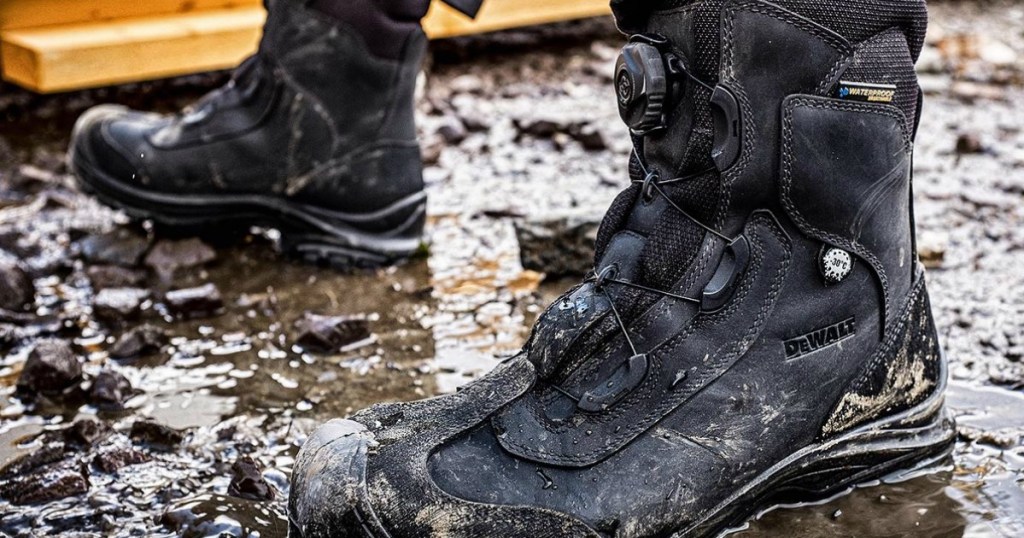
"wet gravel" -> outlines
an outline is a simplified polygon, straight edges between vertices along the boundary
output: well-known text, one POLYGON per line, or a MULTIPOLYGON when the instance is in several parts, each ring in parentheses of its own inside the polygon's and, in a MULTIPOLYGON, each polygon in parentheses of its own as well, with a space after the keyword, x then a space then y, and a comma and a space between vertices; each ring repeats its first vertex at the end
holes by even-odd
MULTIPOLYGON (((613 106, 610 75, 620 40, 609 20, 595 20, 437 43, 419 104, 430 197, 429 252, 401 267, 346 275, 281 259, 275 252, 273 230, 242 237, 182 237, 125 219, 77 192, 62 161, 70 127, 79 112, 101 101, 170 112, 225 80, 221 73, 40 98, 5 85, 0 96, 0 536, 284 536, 287 480, 296 450, 317 424, 380 400, 407 400, 452 391, 519 349, 535 316, 587 266, 596 219, 626 181, 627 135, 613 106)), ((1024 536, 1024 126, 1024 7, 1015 2, 933 2, 933 23, 920 67, 927 100, 916 153, 915 195, 920 254, 929 268, 930 293, 951 367, 950 406, 959 417, 960 439, 953 459, 939 473, 901 476, 821 505, 773 510, 739 533, 751 537, 1024 536)))

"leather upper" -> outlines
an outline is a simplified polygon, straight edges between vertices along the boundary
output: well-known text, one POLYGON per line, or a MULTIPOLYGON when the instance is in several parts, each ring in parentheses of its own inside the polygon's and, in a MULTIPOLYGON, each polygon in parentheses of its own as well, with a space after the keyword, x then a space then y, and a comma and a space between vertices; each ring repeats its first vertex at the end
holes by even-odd
POLYGON ((412 93, 426 41, 421 31, 407 41, 403 58, 396 60, 373 57, 357 34, 293 0, 272 2, 259 52, 237 69, 230 82, 179 114, 166 116, 107 108, 80 130, 80 153, 114 180, 151 191, 175 194, 254 194, 276 196, 342 211, 373 211, 422 189, 422 174, 413 116, 412 93))

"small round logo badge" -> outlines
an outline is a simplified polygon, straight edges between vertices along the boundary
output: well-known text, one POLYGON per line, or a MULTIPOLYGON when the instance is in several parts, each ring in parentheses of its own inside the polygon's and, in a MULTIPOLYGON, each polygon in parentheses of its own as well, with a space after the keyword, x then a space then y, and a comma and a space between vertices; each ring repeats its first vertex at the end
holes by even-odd
POLYGON ((825 246, 822 250, 820 255, 819 264, 825 281, 829 284, 835 284, 840 282, 846 278, 851 272, 853 267, 853 258, 849 252, 835 247, 825 246))
POLYGON ((616 84, 618 98, 621 104, 627 104, 633 99, 633 80, 629 73, 626 69, 622 69, 619 73, 616 84))

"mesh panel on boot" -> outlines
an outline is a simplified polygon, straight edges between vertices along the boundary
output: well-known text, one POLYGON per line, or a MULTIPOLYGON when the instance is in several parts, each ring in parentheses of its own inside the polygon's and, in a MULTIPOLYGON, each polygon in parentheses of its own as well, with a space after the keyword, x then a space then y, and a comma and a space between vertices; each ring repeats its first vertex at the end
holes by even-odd
POLYGON ((641 254, 640 263, 642 270, 641 280, 660 289, 670 289, 688 268, 694 255, 698 251, 704 231, 690 220, 681 218, 670 210, 663 213, 659 219, 658 230, 649 237, 641 254))
MULTIPOLYGON (((660 289, 670 289, 682 276, 688 268, 699 249, 704 233, 702 229, 689 219, 683 218, 673 209, 668 209, 661 215, 657 229, 650 236, 641 254, 642 280, 660 289)), ((702 222, 710 222, 718 200, 718 174, 710 173, 689 181, 664 188, 665 193, 677 204, 687 209, 689 213, 702 222)))
MULTIPOLYGON (((863 82, 894 83, 898 88, 895 104, 906 112, 909 121, 914 122, 917 89, 912 60, 920 51, 927 22, 924 0, 846 0, 842 2, 827 2, 823 0, 774 0, 776 4, 810 19, 844 36, 858 49, 853 66, 846 78, 863 82)), ((662 216, 656 229, 643 231, 648 235, 647 244, 641 254, 640 273, 642 283, 664 289, 674 284, 699 246, 701 231, 692 223, 670 210, 662 216)), ((652 3, 656 10, 651 17, 669 16, 668 11, 685 10, 692 13, 691 24, 668 37, 672 40, 692 39, 691 57, 685 59, 694 75, 710 84, 717 83, 720 57, 720 18, 724 0, 663 0, 652 3)), ((700 88, 672 114, 693 114, 694 126, 688 137, 678 141, 680 152, 674 162, 675 170, 661 170, 663 178, 690 173, 709 165, 713 133, 708 91, 700 88)), ((718 174, 713 173, 701 178, 678 185, 667 191, 674 201, 704 223, 713 225, 720 194, 718 174)), ((599 258, 608 240, 626 223, 629 204, 637 196, 632 188, 627 196, 619 196, 598 234, 597 251, 599 258)), ((631 158, 630 175, 633 180, 643 180, 641 167, 631 158)))
POLYGON ((623 228, 628 218, 639 190, 639 186, 634 184, 617 195, 604 216, 599 227, 595 242, 595 261, 600 260, 608 243, 614 234, 623 228))

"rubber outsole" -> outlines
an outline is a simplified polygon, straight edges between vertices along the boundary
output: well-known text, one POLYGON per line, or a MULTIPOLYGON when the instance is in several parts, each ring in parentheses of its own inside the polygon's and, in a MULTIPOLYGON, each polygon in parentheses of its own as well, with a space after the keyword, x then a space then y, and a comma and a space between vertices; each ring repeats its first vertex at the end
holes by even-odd
MULTIPOLYGON (((908 472, 924 473, 949 457, 956 438, 955 425, 944 408, 944 382, 929 399, 911 409, 860 427, 835 438, 804 448, 764 472, 710 512, 704 520, 672 534, 672 538, 689 538, 723 536, 736 531, 752 517, 786 504, 830 500, 864 486, 908 472)), ((390 536, 373 512, 366 486, 366 460, 375 443, 373 435, 360 424, 346 420, 334 420, 315 432, 296 460, 289 514, 289 538, 311 538, 323 536, 359 536, 365 538, 386 538, 390 536), (348 468, 351 472, 345 477, 333 476, 326 469, 348 468), (329 492, 345 491, 348 497, 342 502, 329 492), (348 505, 348 511, 339 514, 330 510, 348 505)))
POLYGON ((855 429, 827 441, 804 448, 764 472, 710 512, 705 520, 673 534, 671 538, 690 538, 727 535, 740 529, 750 518, 786 504, 824 502, 849 493, 860 487, 875 484, 882 480, 898 480, 902 474, 936 468, 951 455, 956 439, 955 423, 944 407, 944 384, 926 401, 908 410, 855 429))
POLYGON ((110 177, 94 164, 90 156, 76 147, 74 135, 67 161, 77 180, 79 188, 107 205, 123 211, 132 218, 151 221, 176 233, 204 236, 242 235, 254 226, 277 229, 280 233, 280 251, 304 262, 341 269, 370 269, 396 264, 421 251, 421 237, 426 215, 426 193, 419 192, 401 199, 378 211, 356 214, 332 211, 270 196, 235 194, 213 195, 174 195, 152 192, 126 185, 110 177), (360 223, 378 223, 397 216, 405 217, 400 224, 385 232, 368 232, 355 227, 360 223))

